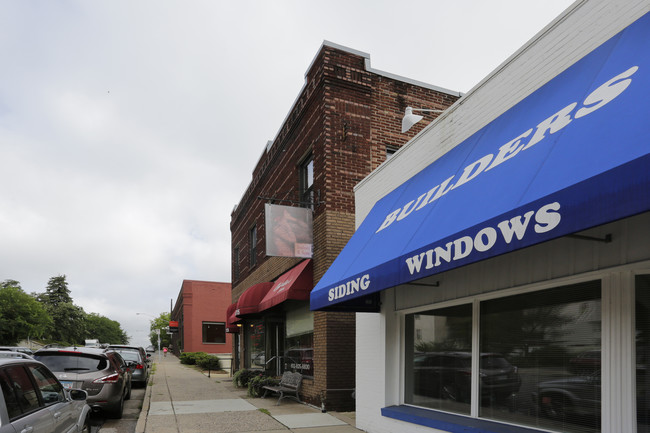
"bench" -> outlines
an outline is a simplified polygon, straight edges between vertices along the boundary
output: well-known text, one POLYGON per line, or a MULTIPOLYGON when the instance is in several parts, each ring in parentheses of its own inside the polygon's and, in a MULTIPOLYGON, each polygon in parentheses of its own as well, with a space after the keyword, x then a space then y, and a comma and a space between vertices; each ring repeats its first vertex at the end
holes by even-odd
POLYGON ((276 405, 280 404, 281 399, 289 397, 294 398, 299 402, 301 402, 299 395, 302 379, 302 374, 285 371, 282 376, 278 385, 274 386, 263 386, 265 392, 262 398, 265 398, 269 391, 281 394, 280 395, 276 405), (286 394, 294 394, 292 395, 284 395, 286 394))

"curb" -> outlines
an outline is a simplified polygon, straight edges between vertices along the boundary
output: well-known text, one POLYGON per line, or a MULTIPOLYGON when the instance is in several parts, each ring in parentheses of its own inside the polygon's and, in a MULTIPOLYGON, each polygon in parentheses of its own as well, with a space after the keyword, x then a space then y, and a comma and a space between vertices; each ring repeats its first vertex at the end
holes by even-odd
POLYGON ((146 428, 146 423, 149 409, 150 405, 151 396, 153 385, 149 385, 149 381, 153 380, 154 375, 150 376, 148 381, 141 411, 135 429, 135 433, 144 433, 146 428))

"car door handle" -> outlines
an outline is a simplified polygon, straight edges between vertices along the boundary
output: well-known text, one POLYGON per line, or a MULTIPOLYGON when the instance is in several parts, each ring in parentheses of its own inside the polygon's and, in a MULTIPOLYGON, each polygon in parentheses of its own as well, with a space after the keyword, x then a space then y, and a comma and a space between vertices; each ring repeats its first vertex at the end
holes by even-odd
POLYGON ((58 420, 61 416, 62 414, 61 412, 57 412, 53 414, 54 418, 58 420))
POLYGON ((33 426, 29 426, 25 427, 22 431, 21 429, 21 433, 29 433, 33 432, 34 429, 33 426))

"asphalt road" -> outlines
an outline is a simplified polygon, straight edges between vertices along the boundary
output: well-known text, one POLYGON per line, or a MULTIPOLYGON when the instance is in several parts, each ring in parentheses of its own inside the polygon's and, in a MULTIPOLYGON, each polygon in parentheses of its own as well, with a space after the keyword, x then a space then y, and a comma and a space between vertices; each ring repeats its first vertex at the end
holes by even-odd
POLYGON ((134 433, 139 416, 142 408, 146 387, 140 387, 136 388, 132 388, 131 394, 131 398, 125 402, 122 419, 116 419, 106 418, 101 412, 95 413, 91 416, 91 433, 134 433))

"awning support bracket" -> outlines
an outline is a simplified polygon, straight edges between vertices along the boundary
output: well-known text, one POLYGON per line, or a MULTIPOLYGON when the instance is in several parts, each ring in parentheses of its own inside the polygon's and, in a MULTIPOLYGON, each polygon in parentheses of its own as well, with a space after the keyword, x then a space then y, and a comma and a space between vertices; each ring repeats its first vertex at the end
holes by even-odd
POLYGON ((593 241, 605 243, 611 243, 612 241, 612 234, 606 234, 604 238, 582 235, 572 234, 567 237, 583 240, 593 241))

